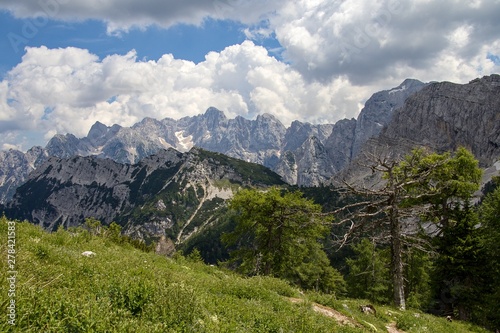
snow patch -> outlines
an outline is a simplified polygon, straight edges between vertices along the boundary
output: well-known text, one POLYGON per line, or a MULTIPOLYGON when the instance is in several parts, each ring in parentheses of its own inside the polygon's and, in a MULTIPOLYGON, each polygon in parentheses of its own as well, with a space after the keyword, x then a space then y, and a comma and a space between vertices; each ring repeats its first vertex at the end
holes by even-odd
POLYGON ((164 138, 158 137, 160 144, 167 149, 173 147, 168 143, 163 139, 164 138))
POLYGON ((175 148, 181 152, 185 152, 190 150, 194 145, 192 134, 186 137, 184 135, 184 131, 177 131, 179 132, 175 132, 175 135, 178 140, 178 144, 175 148))
POLYGON ((98 155, 102 153, 104 146, 100 146, 98 147, 97 147, 90 152, 90 155, 98 155))
POLYGON ((495 167, 497 171, 500 171, 500 160, 496 162, 496 164, 495 162, 493 166, 495 167))
POLYGON ((404 85, 399 88, 395 88, 389 91, 389 94, 392 94, 397 92, 406 90, 407 89, 406 85, 404 85))

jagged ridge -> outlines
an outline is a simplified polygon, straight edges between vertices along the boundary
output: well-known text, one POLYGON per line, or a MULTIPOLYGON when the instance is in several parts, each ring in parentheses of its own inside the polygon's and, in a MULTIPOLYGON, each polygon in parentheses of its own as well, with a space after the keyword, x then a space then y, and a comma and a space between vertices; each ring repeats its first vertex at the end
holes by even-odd
POLYGON ((351 161, 365 141, 370 137, 376 135, 389 120, 394 109, 400 106, 409 95, 424 86, 422 82, 415 80, 405 80, 401 85, 393 89, 376 93, 367 102, 358 119, 342 120, 335 124, 314 125, 295 121, 287 128, 274 117, 268 114, 259 115, 255 120, 249 120, 242 117, 227 119, 223 112, 211 107, 202 115, 175 120, 169 118, 158 120, 147 118, 129 128, 115 125, 109 127, 99 122, 93 125, 86 137, 79 139, 71 134, 57 135, 51 139, 45 148, 35 147, 25 154, 17 151, 2 152, 0 156, 0 202, 7 202, 12 196, 16 188, 26 179, 27 175, 50 156, 65 158, 76 156, 95 156, 112 159, 118 162, 134 164, 161 149, 174 148, 180 151, 187 151, 194 146, 225 154, 232 157, 264 165, 279 173, 288 183, 303 186, 316 186, 322 184, 351 161))
POLYGON ((99 219, 106 224, 116 221, 125 227, 125 232, 133 236, 147 240, 151 238, 157 239, 166 233, 170 237, 181 242, 200 226, 201 221, 196 220, 196 216, 207 213, 206 206, 211 208, 213 216, 222 202, 232 196, 233 188, 243 186, 255 186, 284 185, 281 177, 263 166, 245 162, 222 155, 195 148, 183 154, 171 148, 148 157, 133 165, 115 162, 109 159, 102 159, 94 156, 63 159, 53 157, 31 174, 25 184, 19 187, 14 198, 5 209, 6 215, 13 218, 26 219, 49 230, 54 230, 60 226, 68 227, 81 225, 87 217, 99 219))
POLYGON ((367 184, 371 182, 372 170, 360 166, 366 163, 367 156, 374 154, 382 154, 394 158, 409 153, 415 146, 426 146, 438 152, 454 151, 461 145, 472 151, 482 167, 490 167, 500 158, 500 75, 494 74, 473 80, 467 84, 456 84, 448 82, 437 82, 431 83, 409 97, 401 108, 395 110, 391 120, 378 137, 373 138, 366 142, 357 158, 352 164, 334 177, 333 183, 343 180, 354 182, 363 180, 367 184))

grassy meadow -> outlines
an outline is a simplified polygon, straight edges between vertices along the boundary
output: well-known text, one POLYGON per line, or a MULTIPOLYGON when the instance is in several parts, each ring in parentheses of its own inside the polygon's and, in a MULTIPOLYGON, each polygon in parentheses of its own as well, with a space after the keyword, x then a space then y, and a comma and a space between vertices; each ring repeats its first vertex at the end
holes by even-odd
POLYGON ((195 256, 176 256, 172 259, 139 250, 125 242, 120 242, 111 237, 97 236, 83 229, 65 230, 49 233, 27 222, 11 224, 3 217, 0 221, 1 253, 0 271, 1 279, 0 300, 3 312, 0 318, 0 332, 144 332, 312 332, 430 332, 486 332, 480 328, 464 323, 448 321, 412 310, 402 312, 386 306, 375 305, 377 315, 361 313, 359 306, 368 303, 363 300, 344 299, 320 293, 304 293, 281 280, 268 277, 243 277, 222 268, 206 265, 195 256), (15 320, 9 322, 9 305, 15 300, 15 320), (7 242, 9 231, 14 231, 15 246, 7 242), (13 275, 12 267, 17 273, 13 286, 7 279, 13 275), (85 251, 92 251, 96 255, 88 257, 81 255, 85 251), (10 249, 11 258, 15 258, 15 263, 7 261, 10 249))

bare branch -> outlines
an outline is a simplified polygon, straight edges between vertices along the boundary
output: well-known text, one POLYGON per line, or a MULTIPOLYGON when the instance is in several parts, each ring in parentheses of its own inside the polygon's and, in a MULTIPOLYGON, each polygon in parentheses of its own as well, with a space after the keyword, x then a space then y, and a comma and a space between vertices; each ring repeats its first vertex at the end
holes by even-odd
POLYGON ((362 201, 364 202, 360 202, 347 205, 333 211, 324 213, 316 213, 313 215, 320 216, 327 216, 336 215, 343 212, 353 208, 355 208, 363 206, 373 205, 378 203, 380 201, 375 202, 371 201, 362 201))

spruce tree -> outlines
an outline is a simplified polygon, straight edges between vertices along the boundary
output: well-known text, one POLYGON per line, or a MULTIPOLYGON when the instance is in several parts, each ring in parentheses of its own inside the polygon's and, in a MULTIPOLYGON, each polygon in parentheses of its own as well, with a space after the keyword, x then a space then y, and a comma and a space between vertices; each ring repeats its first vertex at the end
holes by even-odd
MULTIPOLYGON (((486 279, 482 296, 482 306, 483 310, 479 319, 479 323, 487 326, 493 329, 500 327, 500 314, 497 307, 500 303, 500 285, 499 281, 500 271, 500 187, 497 187, 494 191, 486 196, 482 203, 479 211, 480 215, 481 229, 480 229, 485 252, 485 256, 488 265, 483 268, 486 274, 486 279)), ((497 179, 496 183, 500 183, 500 179, 497 179)))

